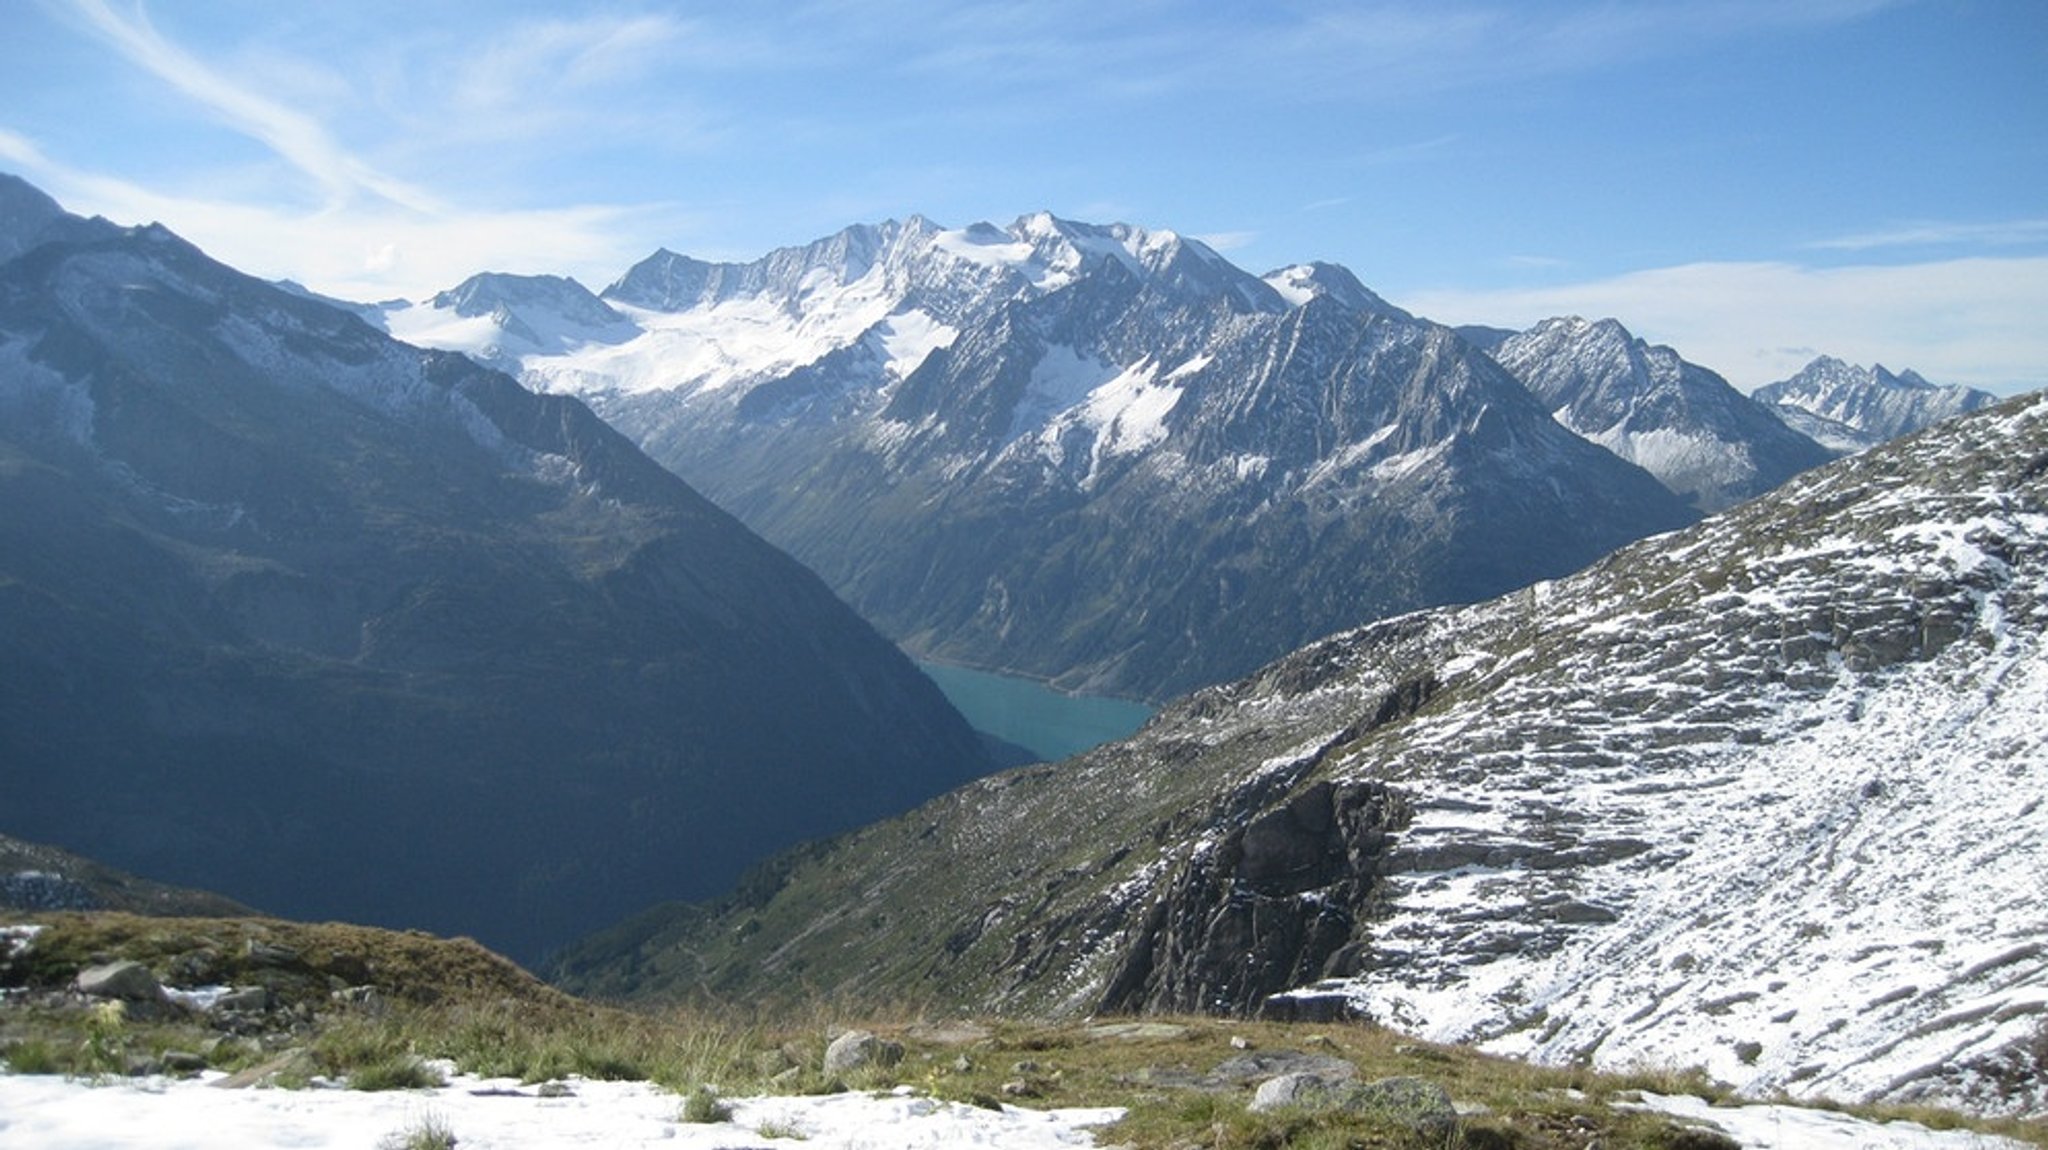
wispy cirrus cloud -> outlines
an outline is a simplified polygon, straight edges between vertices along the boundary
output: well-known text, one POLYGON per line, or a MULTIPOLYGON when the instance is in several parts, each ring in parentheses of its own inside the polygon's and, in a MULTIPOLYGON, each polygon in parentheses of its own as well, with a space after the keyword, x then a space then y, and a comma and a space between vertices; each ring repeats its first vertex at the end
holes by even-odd
POLYGON ((597 289, 654 247, 650 237, 703 227, 703 222, 677 206, 570 205, 546 209, 472 210, 454 214, 428 214, 386 201, 310 211, 260 202, 204 198, 170 193, 53 161, 35 142, 0 128, 0 165, 23 171, 70 210, 98 214, 123 224, 173 220, 179 233, 231 267, 265 278, 293 278, 340 298, 371 301, 395 297, 418 298, 454 284, 480 270, 572 274, 597 289))
MULTIPOLYGON (((276 195, 276 186, 251 188, 246 180, 185 181, 183 192, 61 162, 33 138, 0 127, 0 161, 28 175, 69 208, 129 223, 163 221, 229 264, 262 276, 297 278, 329 293, 356 299, 423 296, 483 269, 565 272, 601 282, 653 247, 657 237, 693 224, 687 212, 667 200, 636 205, 553 203, 542 207, 494 206, 474 194, 459 198, 397 176, 350 148, 321 118, 244 82, 234 68, 206 59, 157 29, 140 6, 122 7, 109 0, 65 0, 83 27, 122 58, 201 109, 214 123, 256 142, 312 191, 311 195, 276 195)), ((680 30, 665 19, 514 24, 486 43, 453 80, 475 121, 487 109, 503 120, 518 120, 516 79, 526 75, 529 99, 543 78, 559 88, 600 87, 657 65, 680 30)), ((272 47, 271 68, 289 66, 272 47)), ((308 60, 317 77, 332 70, 308 60)))
POLYGON ((430 212, 440 210, 439 201, 425 190, 375 169, 344 148, 319 120, 244 87, 157 32, 140 7, 119 11, 107 0, 71 0, 73 8, 96 34, 131 61, 208 110, 225 125, 256 140, 317 184, 329 207, 343 205, 366 194, 412 210, 430 212))
POLYGON ((2048 331, 2039 320, 2048 313, 2048 258, 1974 258, 1901 265, 1816 268, 1781 262, 1715 262, 1646 270, 1604 279, 1534 288, 1485 291, 1434 290, 1405 293, 1394 302, 1440 322, 1497 324, 1525 328, 1556 314, 1621 318, 1638 336, 1675 347, 1684 357, 1713 369, 1744 390, 1791 376, 1819 350, 1854 362, 1917 370, 1939 383, 1961 383, 2006 393, 2047 386, 2038 366, 2048 362, 2048 331))
POLYGON ((2001 247, 2048 243, 2048 218, 1985 222, 1921 221, 1906 223, 1894 228, 1817 240, 1804 245, 1810 249, 1860 252, 1892 248, 1943 246, 2001 247))

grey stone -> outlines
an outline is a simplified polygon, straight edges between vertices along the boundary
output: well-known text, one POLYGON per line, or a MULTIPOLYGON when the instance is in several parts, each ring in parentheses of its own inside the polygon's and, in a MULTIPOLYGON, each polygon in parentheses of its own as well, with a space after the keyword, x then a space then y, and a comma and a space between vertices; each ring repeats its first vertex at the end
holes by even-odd
POLYGON ((164 1053, 161 1061, 166 1070, 174 1073, 185 1074, 197 1073, 208 1068, 210 1062, 202 1055, 186 1051, 171 1050, 164 1053))
POLYGON ((269 1085, 281 1078, 289 1080, 308 1080, 320 1071, 318 1064, 307 1049, 292 1047, 284 1050, 266 1061, 210 1083, 213 1087, 225 1089, 242 1089, 269 1085))
POLYGON ((1339 1083, 1312 1073, 1287 1073, 1267 1080, 1259 1086, 1248 1108, 1253 1112, 1262 1113, 1285 1108, 1316 1109, 1338 1108, 1342 1105, 1338 1098, 1339 1083))
POLYGON ((1408 1077, 1386 1078, 1362 1085, 1306 1073, 1293 1073, 1272 1078, 1260 1086, 1249 1108, 1256 1113, 1285 1108, 1332 1110, 1375 1115, 1423 1133, 1448 1131, 1458 1120, 1458 1110, 1443 1087, 1423 1079, 1408 1077))
POLYGON ((1177 1041, 1186 1037, 1189 1032, 1187 1027, 1175 1024, 1151 1022, 1122 1022, 1100 1024, 1089 1026, 1082 1032, 1088 1037, 1094 1039, 1113 1039, 1127 1041, 1177 1041))
POLYGON ((824 1057, 823 1071, 829 1077, 851 1072, 871 1065, 892 1066, 901 1061, 904 1051, 900 1044, 882 1039, 868 1031, 850 1031, 833 1040, 827 1047, 824 1057))
POLYGON ((76 989, 87 996, 138 1001, 154 1000, 162 997, 162 986, 148 968, 135 961, 119 961, 111 963, 88 967, 80 971, 75 982, 76 989))
POLYGON ((292 947, 249 939, 246 945, 246 956, 251 963, 258 965, 285 967, 299 964, 302 958, 301 953, 292 947))
POLYGON ((1347 1098, 1347 1109, 1380 1114, 1412 1129, 1425 1132, 1447 1131, 1456 1124, 1459 1117, 1454 1103, 1442 1086, 1428 1080, 1411 1077, 1394 1077, 1379 1080, 1354 1089, 1347 1098))
POLYGON ((1356 1067, 1349 1061, 1328 1054, 1312 1054, 1285 1049, 1253 1052, 1232 1057, 1217 1065, 1210 1077, 1220 1083, 1238 1083, 1290 1075, 1307 1075, 1332 1083, 1347 1081, 1356 1078, 1356 1067))
POLYGON ((214 1010, 223 1013, 259 1013, 268 1009, 270 1002, 270 992, 264 986, 233 989, 221 995, 214 1003, 214 1010))

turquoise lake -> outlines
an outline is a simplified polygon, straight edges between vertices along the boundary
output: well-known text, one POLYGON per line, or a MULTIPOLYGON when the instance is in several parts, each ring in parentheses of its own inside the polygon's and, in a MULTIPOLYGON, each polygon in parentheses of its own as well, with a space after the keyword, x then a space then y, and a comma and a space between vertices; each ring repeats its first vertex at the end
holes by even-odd
POLYGON ((917 664, 976 729, 1025 748, 1045 761, 1056 761, 1125 736, 1137 730, 1155 712, 1151 706, 1122 699, 1069 695, 1036 681, 932 663, 917 664))

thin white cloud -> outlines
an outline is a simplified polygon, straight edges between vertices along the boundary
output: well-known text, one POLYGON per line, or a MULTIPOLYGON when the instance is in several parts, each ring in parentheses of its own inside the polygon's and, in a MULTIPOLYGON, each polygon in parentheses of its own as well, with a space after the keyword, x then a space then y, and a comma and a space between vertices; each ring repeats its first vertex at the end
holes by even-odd
POLYGON ((430 212, 438 208, 433 198, 421 190, 373 169, 343 148, 317 120, 239 85, 159 34, 139 8, 119 13, 105 0, 72 0, 72 5, 98 35, 132 61, 215 114, 224 124, 263 143, 282 159, 316 181, 330 207, 349 203, 365 193, 417 211, 430 212))
POLYGON ((1480 323, 1525 328, 1553 315, 1618 318, 1640 337, 1673 346, 1685 357, 1715 370, 1745 390, 1792 375, 1819 351, 1859 363, 1915 369, 1937 382, 1966 384, 2004 392, 2048 386, 2048 278, 2048 258, 1977 258, 1894 266, 1860 266, 1818 269, 1783 263, 1701 263, 1638 272, 1602 280, 1537 288, 1484 291, 1437 290, 1406 293, 1395 302, 1443 323, 1480 323))
POLYGON ((1193 237, 1213 250, 1221 253, 1240 249, 1250 246, 1259 239, 1258 231, 1241 230, 1204 233, 1193 237))
POLYGON ((218 260, 247 273, 269 279, 291 278, 328 295, 361 301, 424 297, 484 270, 575 275, 595 290, 658 246, 659 237, 702 228, 704 222, 673 206, 570 205, 540 210, 471 211, 456 215, 432 215, 381 202, 333 210, 299 210, 284 206, 198 198, 163 192, 52 161, 34 141, 0 128, 0 162, 20 172, 74 213, 103 216, 124 226, 160 220, 218 260))
POLYGON ((648 16, 625 19, 605 17, 576 21, 550 21, 512 26, 456 60, 450 104, 466 115, 530 114, 552 94, 632 83, 672 54, 689 33, 680 22, 664 17, 648 16))
POLYGON ((1805 245, 1811 250, 1867 251, 1891 248, 1959 245, 1963 246, 2007 247, 2048 242, 2048 219, 2025 219, 2021 220, 1986 222, 1920 221, 1881 231, 1862 233, 1816 241, 1805 245))

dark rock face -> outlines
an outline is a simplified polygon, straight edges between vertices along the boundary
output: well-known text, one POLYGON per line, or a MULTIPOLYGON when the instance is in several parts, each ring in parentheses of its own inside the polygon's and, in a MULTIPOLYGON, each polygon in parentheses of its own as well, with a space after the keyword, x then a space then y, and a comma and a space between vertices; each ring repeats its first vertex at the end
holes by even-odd
POLYGON ((1125 958, 1103 993, 1103 1011, 1243 1012, 1255 1009, 1270 995, 1326 977, 1351 973, 1359 957, 1351 944, 1377 890, 1390 833, 1404 826, 1409 815, 1404 797, 1379 785, 1317 783, 1258 815, 1211 854, 1187 861, 1150 909, 1147 921, 1134 932, 1125 958))
POLYGON ((809 573, 692 492, 572 398, 535 395, 462 357, 399 345, 347 313, 236 274, 161 229, 107 227, 80 239, 39 242, 0 266, 0 634, 0 786, 10 830, 163 879, 219 890, 283 915, 334 918, 471 935, 529 962, 578 934, 666 896, 717 891, 768 851, 903 809, 984 769, 979 742, 926 678, 809 573))

